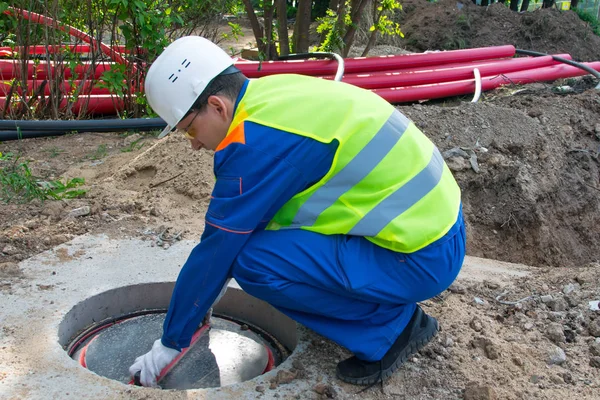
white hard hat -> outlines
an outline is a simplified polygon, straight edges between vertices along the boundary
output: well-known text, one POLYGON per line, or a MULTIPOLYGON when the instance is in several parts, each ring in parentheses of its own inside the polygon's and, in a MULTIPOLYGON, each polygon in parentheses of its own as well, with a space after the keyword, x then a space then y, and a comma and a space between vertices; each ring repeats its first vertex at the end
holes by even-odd
POLYGON ((160 133, 159 138, 166 137, 185 116, 196 100, 214 78, 233 65, 233 60, 227 53, 207 39, 197 36, 186 36, 178 39, 169 45, 150 67, 147 73, 145 81, 145 92, 148 102, 152 108, 167 124, 166 128, 160 133))

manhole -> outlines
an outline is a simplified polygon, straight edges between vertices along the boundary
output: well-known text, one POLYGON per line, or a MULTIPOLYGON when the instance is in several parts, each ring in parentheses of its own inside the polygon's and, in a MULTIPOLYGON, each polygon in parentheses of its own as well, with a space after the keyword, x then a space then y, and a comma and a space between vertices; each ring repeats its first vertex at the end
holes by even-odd
MULTIPOLYGON (((197 331, 195 344, 172 366, 162 376, 158 384, 165 389, 196 389, 226 386, 252 379, 276 367, 287 358, 296 345, 296 327, 294 322, 267 304, 250 296, 234 285, 227 292, 216 307, 209 328, 203 327, 197 331)), ((150 350, 154 341, 162 336, 162 327, 166 312, 166 308, 156 308, 157 304, 167 306, 172 291, 173 283, 138 285, 115 289, 92 297, 75 306, 65 317, 58 330, 61 343, 70 356, 83 367, 101 376, 127 384, 132 382, 128 370, 136 357, 150 350)))

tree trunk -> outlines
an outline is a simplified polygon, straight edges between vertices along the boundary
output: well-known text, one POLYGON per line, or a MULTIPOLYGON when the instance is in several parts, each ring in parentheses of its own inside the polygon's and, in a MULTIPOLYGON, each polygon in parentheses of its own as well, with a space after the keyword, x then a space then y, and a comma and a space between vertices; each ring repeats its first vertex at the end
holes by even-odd
POLYGON ((550 8, 554 6, 555 2, 555 0, 543 0, 542 8, 550 8))
POLYGON ((363 51, 363 52, 361 55, 361 57, 366 57, 374 44, 376 40, 376 37, 378 32, 379 31, 376 30, 372 31, 368 41, 367 45, 363 51))
POLYGON ((264 38, 265 52, 265 60, 271 60, 277 56, 277 52, 275 44, 273 40, 273 21, 274 9, 273 0, 264 0, 264 30, 265 34, 264 38))
POLYGON ((280 49, 280 55, 284 56, 289 54, 290 50, 289 43, 289 37, 287 27, 287 0, 276 0, 277 15, 278 25, 278 33, 280 49))
POLYGON ((370 0, 353 0, 352 3, 352 17, 351 15, 352 24, 344 36, 343 41, 344 42, 343 57, 347 57, 351 48, 353 44, 356 31, 364 11, 365 7, 370 0))
POLYGON ((257 17, 251 3, 251 0, 242 0, 246 9, 256 41, 259 52, 265 52, 265 47, 262 40, 264 33, 263 28, 261 27, 257 17))
POLYGON ((339 6, 338 5, 337 15, 337 19, 334 30, 335 29, 339 32, 343 32, 344 28, 344 22, 346 11, 347 13, 346 5, 345 1, 341 0, 339 6))
MULTIPOLYGON (((366 57, 371 48, 375 43, 377 35, 377 29, 376 29, 372 31, 367 44, 361 55, 361 57, 366 57)), ((379 1, 374 0, 373 3, 373 20, 374 25, 377 24, 377 23, 383 14, 383 10, 378 12, 377 8, 378 8, 379 1)))
MULTIPOLYGON (((293 51, 296 53, 301 53, 308 52, 309 46, 309 34, 312 0, 299 0, 298 3, 296 22, 294 30, 293 51)), ((243 0, 246 1, 250 0, 243 0)))

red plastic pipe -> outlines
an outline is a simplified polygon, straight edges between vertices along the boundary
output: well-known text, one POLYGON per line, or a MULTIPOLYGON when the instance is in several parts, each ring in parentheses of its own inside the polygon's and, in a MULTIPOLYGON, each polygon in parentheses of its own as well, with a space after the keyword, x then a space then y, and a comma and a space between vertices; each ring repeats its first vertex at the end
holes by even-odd
MULTIPOLYGON (((91 95, 85 96, 79 96, 78 100, 74 102, 72 110, 74 114, 78 115, 80 113, 85 111, 87 114, 96 115, 114 115, 118 111, 123 110, 124 106, 123 100, 116 96, 112 95, 91 95)), ((0 97, 0 108, 4 109, 6 101, 6 97, 0 97)), ((65 109, 67 105, 67 100, 63 99, 59 105, 59 109, 65 109)), ((15 103, 15 107, 21 106, 21 103, 15 103)))
MULTIPOLYGON (((79 89, 81 94, 110 94, 109 89, 97 87, 97 85, 103 81, 96 80, 94 81, 90 80, 83 81, 83 86, 79 89)), ((73 85, 68 81, 64 81, 60 84, 59 91, 66 94, 71 93, 78 88, 82 84, 82 80, 73 81, 73 85)), ((27 80, 27 95, 31 97, 34 93, 39 95, 38 91, 45 80, 27 80)), ((9 93, 11 86, 10 82, 4 81, 0 81, 0 96, 5 96, 9 93)), ((44 86, 43 94, 46 96, 50 95, 50 84, 47 82, 44 86)), ((22 89, 19 86, 16 90, 17 94, 22 95, 23 93, 22 89)))
MULTIPOLYGON (((345 59, 345 72, 349 74, 404 69, 413 69, 452 63, 462 63, 511 57, 515 54, 515 48, 511 45, 494 47, 418 54, 399 55, 345 59)), ((244 61, 234 63, 246 76, 251 78, 281 73, 294 73, 319 76, 334 74, 337 69, 337 62, 329 60, 298 60, 294 61, 272 61, 262 64, 261 72, 257 70, 259 63, 244 61)), ((13 60, 0 60, 0 78, 9 79, 18 76, 18 70, 13 60)), ((48 79, 48 63, 40 62, 35 66, 33 61, 29 61, 28 70, 29 78, 33 78, 34 68, 38 78, 48 79)), ((110 63, 105 63, 102 72, 110 67, 110 63)), ((84 66, 90 64, 84 62, 84 66)))
MULTIPOLYGON (((56 65, 54 62, 49 63, 45 62, 36 63, 33 61, 27 61, 27 78, 31 80, 47 79, 51 79, 57 76, 56 65)), ((0 79, 4 80, 8 80, 21 77, 21 73, 22 63, 15 60, 0 60, 0 79)), ((109 62, 95 63, 95 70, 92 76, 96 79, 101 78, 103 72, 109 70, 114 63, 109 62)), ((84 62, 74 68, 79 77, 83 77, 86 72, 91 66, 91 62, 84 62)), ((64 78, 67 79, 73 76, 71 69, 64 67, 64 78)), ((66 66, 64 64, 59 64, 61 68, 66 66)))
MULTIPOLYGON (((38 45, 28 46, 27 49, 29 55, 42 55, 48 53, 52 54, 61 52, 67 49, 72 53, 88 53, 92 52, 92 46, 88 44, 80 44, 78 45, 51 45, 53 46, 38 45)), ((24 50, 22 46, 11 47, 5 46, 0 48, 0 56, 2 53, 19 54, 24 50)), ((114 51, 121 53, 129 53, 132 51, 121 45, 110 46, 114 51)), ((138 52, 143 50, 138 47, 138 52)))
POLYGON ((473 78, 473 72, 474 68, 478 68, 480 72, 481 76, 488 76, 511 72, 544 67, 557 64, 550 55, 542 57, 527 58, 507 60, 493 63, 449 68, 443 66, 431 68, 424 70, 407 72, 381 73, 366 74, 344 77, 343 82, 367 89, 396 87, 403 86, 413 86, 454 81, 464 80, 473 78))
MULTIPOLYGON (((345 73, 353 73, 383 71, 404 68, 411 68, 452 63, 512 57, 515 53, 515 48, 511 45, 491 47, 449 51, 427 53, 355 58, 345 59, 345 73)), ((294 60, 290 61, 248 62, 237 62, 235 66, 247 76, 252 78, 275 74, 290 73, 296 73, 315 76, 334 75, 337 68, 337 62, 333 60, 294 60)))
MULTIPOLYGON (((475 85, 474 80, 470 80, 418 86, 375 89, 372 91, 379 95, 391 103, 403 103, 421 100, 433 99, 463 95, 474 93, 475 85)), ((507 73, 489 77, 482 78, 482 91, 491 90, 503 85, 512 84, 526 84, 535 82, 552 81, 561 78, 565 78, 586 75, 587 72, 579 68, 563 64, 553 66, 507 73)), ((600 62, 593 62, 591 63, 582 63, 600 72, 600 62)))
MULTIPOLYGON (((410 86, 470 79, 473 75, 473 68, 479 68, 482 76, 486 76, 515 71, 536 68, 556 64, 551 55, 546 57, 505 59, 498 61, 494 60, 416 68, 414 69, 383 72, 377 72, 370 74, 351 74, 345 75, 343 81, 366 89, 395 87, 398 86, 410 86)), ((102 94, 108 94, 108 90, 91 87, 91 83, 86 85, 83 93, 102 94)), ((44 79, 28 80, 29 93, 33 93, 41 84, 44 79)), ((11 84, 7 82, 0 82, 0 93, 7 94, 11 84)), ((47 76, 47 69, 39 68, 35 75, 41 78, 47 76)), ((106 66, 98 66, 95 78, 100 77, 106 66)), ((2 64, 0 60, 0 75, 12 73, 2 69, 2 64)), ((82 74, 86 67, 79 67, 75 72, 82 74)), ((65 81, 65 91, 70 90, 70 85, 65 81)), ((570 59, 570 55, 565 54, 559 56, 570 59)), ((67 77, 71 77, 71 71, 66 72, 67 77)), ((44 93, 49 94, 49 85, 44 93)), ((331 75, 325 79, 334 79, 331 75)), ((34 65, 30 65, 33 72, 34 65)), ((12 65, 7 65, 9 70, 12 65)))
POLYGON ((72 36, 82 40, 95 48, 99 47, 103 53, 115 61, 120 64, 129 65, 135 72, 135 66, 129 64, 120 54, 110 47, 96 40, 89 35, 71 26, 65 25, 51 18, 35 13, 14 7, 10 7, 3 12, 8 15, 14 14, 19 15, 28 20, 36 23, 46 25, 68 33, 72 36))

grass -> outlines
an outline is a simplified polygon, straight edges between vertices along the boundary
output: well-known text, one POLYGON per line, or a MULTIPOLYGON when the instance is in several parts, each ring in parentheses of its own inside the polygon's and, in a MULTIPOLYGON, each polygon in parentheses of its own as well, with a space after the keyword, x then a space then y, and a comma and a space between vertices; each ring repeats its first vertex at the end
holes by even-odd
POLYGON ((128 145, 120 149, 120 151, 125 153, 130 152, 141 149, 144 145, 144 143, 138 144, 144 138, 141 138, 134 141, 128 145))
POLYGON ((598 18, 589 12, 581 9, 575 9, 572 11, 575 11, 581 20, 588 23, 593 31, 596 35, 600 36, 600 21, 597 19, 598 18))
POLYGON ((54 158, 56 157, 65 151, 64 149, 61 149, 55 146, 51 148, 43 150, 48 153, 50 158, 54 158))
POLYGON ((106 144, 102 144, 100 145, 99 145, 95 152, 90 155, 90 159, 93 160, 99 160, 107 156, 107 146, 106 144))
POLYGON ((12 153, 0 154, 0 200, 6 203, 15 202, 22 203, 26 203, 36 199, 43 201, 49 199, 55 200, 76 198, 84 196, 87 191, 83 189, 76 189, 85 183, 84 178, 75 178, 68 180, 63 183, 61 180, 47 181, 42 181, 33 175, 29 167, 28 161, 21 161, 19 156, 12 153))

